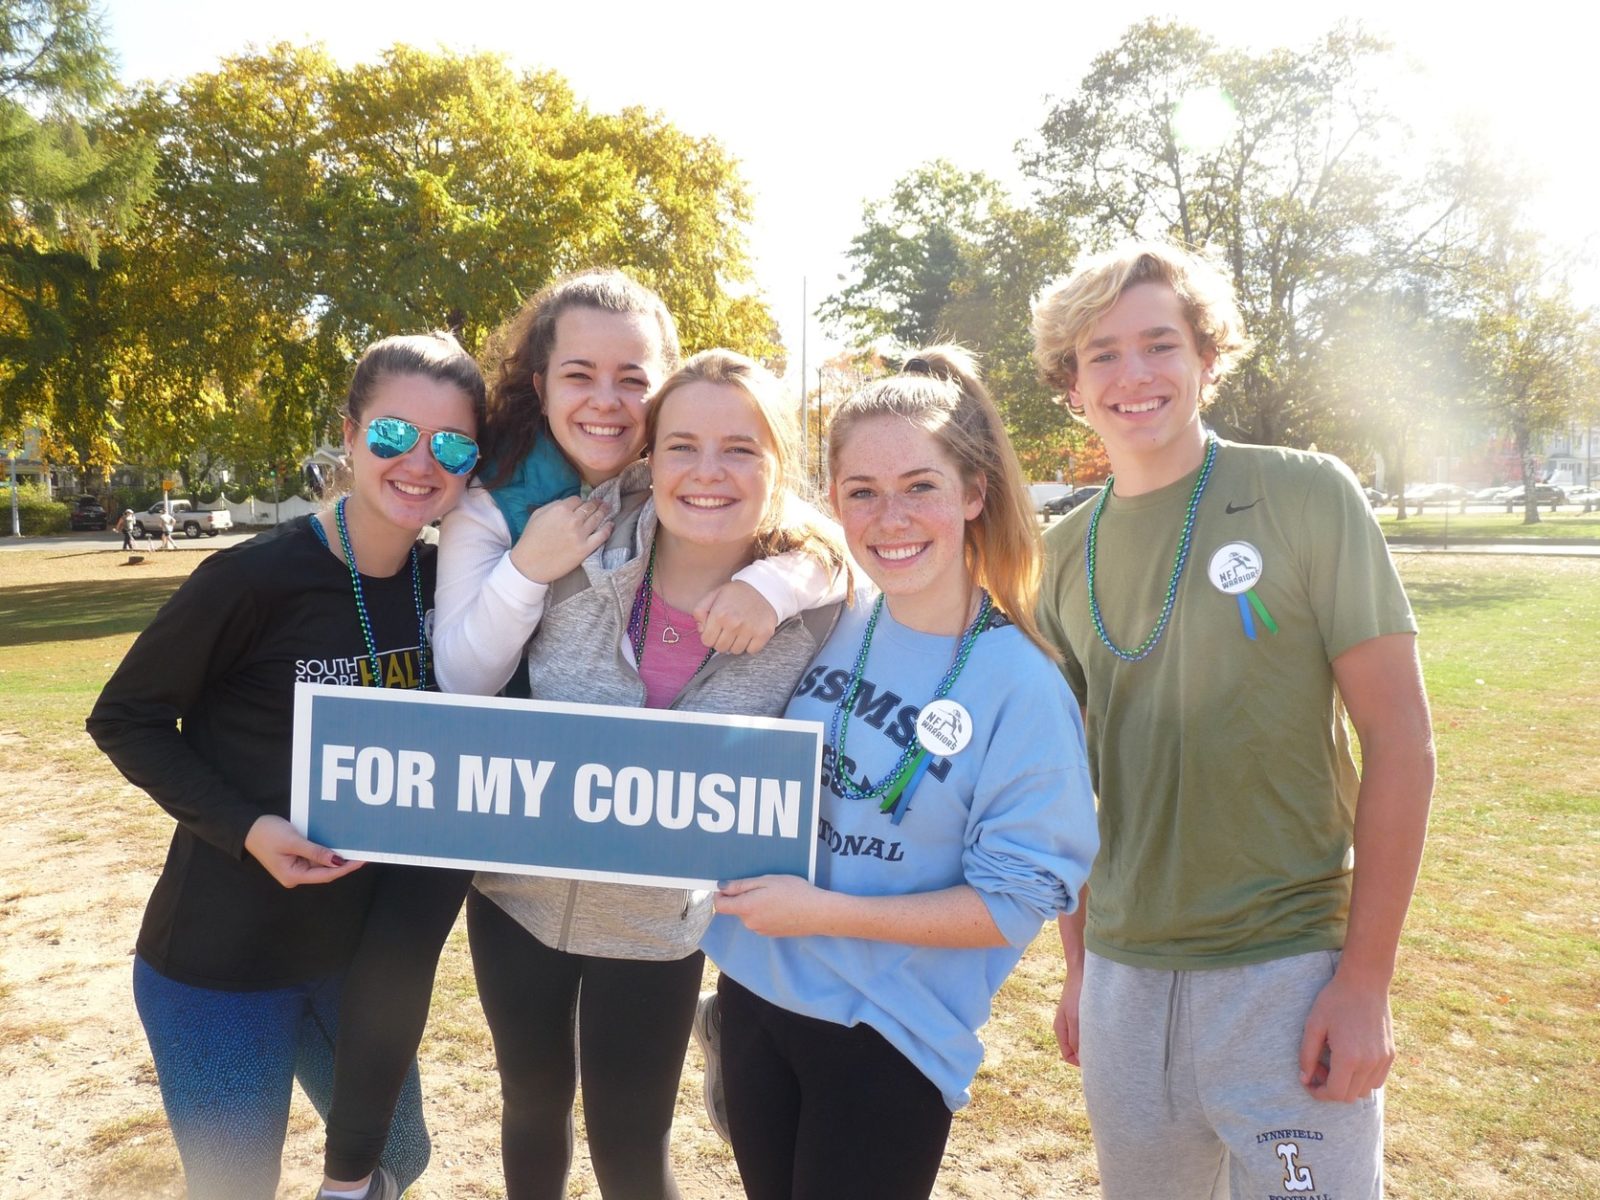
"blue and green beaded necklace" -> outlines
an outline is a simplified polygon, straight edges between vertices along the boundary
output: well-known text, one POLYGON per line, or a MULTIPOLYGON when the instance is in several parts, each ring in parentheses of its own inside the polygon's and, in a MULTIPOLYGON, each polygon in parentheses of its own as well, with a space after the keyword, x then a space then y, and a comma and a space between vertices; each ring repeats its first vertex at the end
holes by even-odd
MULTIPOLYGON (((372 666, 376 686, 384 687, 383 674, 371 620, 365 601, 363 588, 348 531, 345 510, 348 497, 341 497, 335 507, 335 521, 345 562, 350 576, 358 617, 372 666)), ((428 658, 425 613, 421 596, 419 554, 414 541, 410 550, 410 569, 413 595, 418 622, 419 683, 422 689, 426 690, 428 679, 428 658)))
POLYGON ((1106 630, 1095 590, 1096 556, 1098 525, 1114 484, 1114 475, 1108 478, 1092 512, 1085 541, 1086 577, 1091 617, 1100 640, 1112 654, 1127 662, 1137 662, 1149 656, 1160 642, 1173 612, 1179 584, 1190 550, 1199 503, 1212 472, 1217 453, 1218 441, 1214 432, 1207 431, 1206 449, 1202 467, 1190 494, 1179 544, 1167 588, 1162 612, 1153 630, 1136 649, 1126 650, 1115 644, 1106 630))
MULTIPOLYGON (((842 769, 850 714, 860 690, 875 628, 885 605, 885 597, 880 593, 869 617, 849 683, 832 716, 830 738, 834 751, 834 779, 848 799, 879 801, 880 812, 891 814, 892 822, 898 824, 905 813, 906 804, 930 761, 929 753, 915 737, 910 740, 893 765, 878 783, 862 790, 842 769)), ((979 634, 987 628, 993 611, 992 601, 987 591, 980 589, 980 601, 976 615, 961 637, 952 663, 937 687, 933 701, 945 699, 963 670, 979 634)))

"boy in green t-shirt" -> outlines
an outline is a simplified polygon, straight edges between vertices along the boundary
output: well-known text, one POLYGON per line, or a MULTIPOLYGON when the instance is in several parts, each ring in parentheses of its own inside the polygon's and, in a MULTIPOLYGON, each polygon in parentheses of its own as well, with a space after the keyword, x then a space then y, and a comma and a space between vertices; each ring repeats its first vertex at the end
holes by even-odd
POLYGON ((1329 456, 1219 441, 1200 420, 1215 383, 1248 349, 1229 283, 1204 260, 1170 244, 1130 244, 1090 261, 1039 299, 1034 314, 1035 356, 1044 378, 1104 441, 1114 477, 1098 502, 1079 506, 1050 531, 1041 625, 1062 650, 1067 678, 1083 707, 1103 840, 1082 905, 1060 925, 1069 970, 1055 1024, 1065 1061, 1080 1066, 1106 1197, 1370 1197, 1382 1194, 1382 1085, 1394 1055, 1388 1000, 1397 942, 1416 879, 1433 779, 1432 736, 1410 609, 1377 526, 1350 471, 1329 456), (1364 770, 1355 769, 1344 716, 1360 740, 1364 770))

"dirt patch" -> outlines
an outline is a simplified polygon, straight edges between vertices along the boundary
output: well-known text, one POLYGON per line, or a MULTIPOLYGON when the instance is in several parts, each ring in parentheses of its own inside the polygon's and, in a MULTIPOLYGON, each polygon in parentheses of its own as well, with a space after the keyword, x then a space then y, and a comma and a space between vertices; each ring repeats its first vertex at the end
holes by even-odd
MULTIPOLYGON (((0 791, 12 804, 0 837, 0 1200, 67 1195, 135 1200, 183 1196, 182 1177, 131 994, 132 947, 146 898, 160 868, 171 827, 169 818, 114 771, 81 732, 81 719, 102 679, 167 592, 215 547, 179 542, 179 551, 148 554, 135 566, 116 548, 0 552, 0 681, 48 647, 51 686, 0 708, 0 791), (62 628, 6 635, 4 614, 18 611, 20 594, 44 589, 64 597, 62 628), (114 611, 104 628, 71 617, 98 604, 114 611), (129 578, 161 585, 121 590, 129 578)), ((975 1103, 957 1116, 938 1197, 1033 1197, 1068 1200, 1095 1195, 1093 1164, 1075 1075, 1056 1060, 1048 1032, 1059 956, 1047 930, 1006 993, 1011 1019, 994 1025, 994 1066, 979 1076, 975 1103)), ((477 1002, 464 935, 459 926, 445 952, 421 1061, 435 1155, 427 1172, 409 1194, 412 1200, 503 1197, 499 1158, 499 1095, 490 1042, 477 1002)), ((680 1187, 687 1200, 717 1200, 742 1194, 731 1154, 711 1130, 701 1107, 699 1050, 691 1045, 674 1125, 673 1152, 680 1187)), ((297 1092, 278 1196, 305 1200, 320 1177, 321 1123, 297 1092)), ((580 1139, 569 1195, 576 1200, 599 1197, 580 1139)))

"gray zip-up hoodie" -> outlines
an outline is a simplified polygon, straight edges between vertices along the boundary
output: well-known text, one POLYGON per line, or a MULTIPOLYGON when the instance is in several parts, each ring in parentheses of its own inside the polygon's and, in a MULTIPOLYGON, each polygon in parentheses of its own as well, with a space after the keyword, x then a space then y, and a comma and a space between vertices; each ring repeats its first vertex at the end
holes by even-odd
MULTIPOLYGON (((647 694, 627 638, 627 623, 657 525, 647 466, 640 462, 591 494, 618 514, 609 540, 568 577, 554 584, 527 659, 534 699, 641 707, 647 694)), ((712 915, 710 892, 481 872, 474 886, 549 947, 582 955, 645 960, 675 960, 694 952, 712 915)), ((830 631, 839 606, 830 605, 783 622, 765 648, 756 655, 716 655, 699 670, 669 706, 676 710, 780 717, 796 684, 830 631)))

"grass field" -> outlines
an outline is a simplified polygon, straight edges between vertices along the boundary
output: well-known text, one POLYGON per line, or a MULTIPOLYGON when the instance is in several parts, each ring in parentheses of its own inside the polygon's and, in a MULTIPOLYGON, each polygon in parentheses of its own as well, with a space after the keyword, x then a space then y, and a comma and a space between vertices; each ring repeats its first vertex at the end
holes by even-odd
MULTIPOLYGON (((1600 1196, 1600 575, 1600 560, 1439 556, 1405 556, 1400 562, 1423 628, 1422 649, 1437 730, 1440 772, 1427 856, 1393 995, 1399 1055, 1388 1089, 1389 1195, 1430 1200, 1600 1196)), ((89 860, 125 871, 101 948, 78 945, 72 954, 89 983, 103 978, 112 1009, 132 1010, 125 998, 127 938, 166 842, 167 820, 115 775, 82 735, 82 717, 117 658, 197 554, 149 565, 161 575, 117 573, 113 554, 64 566, 45 552, 0 554, 0 785, 16 804, 15 823, 0 844, 0 924, 8 954, 0 968, 0 1080, 0 1143, 0 1195, 178 1196, 175 1162, 137 1026, 123 1013, 124 1045, 75 1051, 73 1016, 58 996, 72 964, 29 969, 18 953, 71 941, 84 914, 39 911, 52 879, 89 860), (23 1183, 28 1154, 48 1155, 69 1188, 23 1183), (40 1100, 58 1077, 67 1085, 59 1106, 40 1100)), ((958 1115, 937 1196, 1077 1198, 1094 1194, 1095 1169, 1075 1073, 1058 1063, 1048 1021, 1059 989, 1059 954, 1047 929, 1003 991, 985 1036, 990 1049, 970 1107, 958 1115)), ((439 1151, 412 1197, 499 1196, 492 1059, 459 933, 446 955, 423 1059, 439 1151)), ((673 1143, 685 1197, 707 1200, 737 1193, 731 1159, 698 1114, 698 1059, 692 1050, 673 1143)), ((308 1195, 317 1143, 315 1120, 302 1108, 294 1118, 283 1196, 308 1195)), ((581 1162, 570 1195, 598 1195, 581 1162)))
POLYGON ((1447 513, 1437 508, 1430 508, 1420 513, 1413 512, 1402 522, 1391 509, 1378 512, 1379 523, 1387 537, 1489 539, 1571 539, 1600 540, 1600 513, 1584 513, 1576 509, 1565 509, 1553 513, 1541 509, 1538 524, 1527 525, 1521 512, 1486 511, 1474 510, 1464 514, 1453 511, 1447 513))

